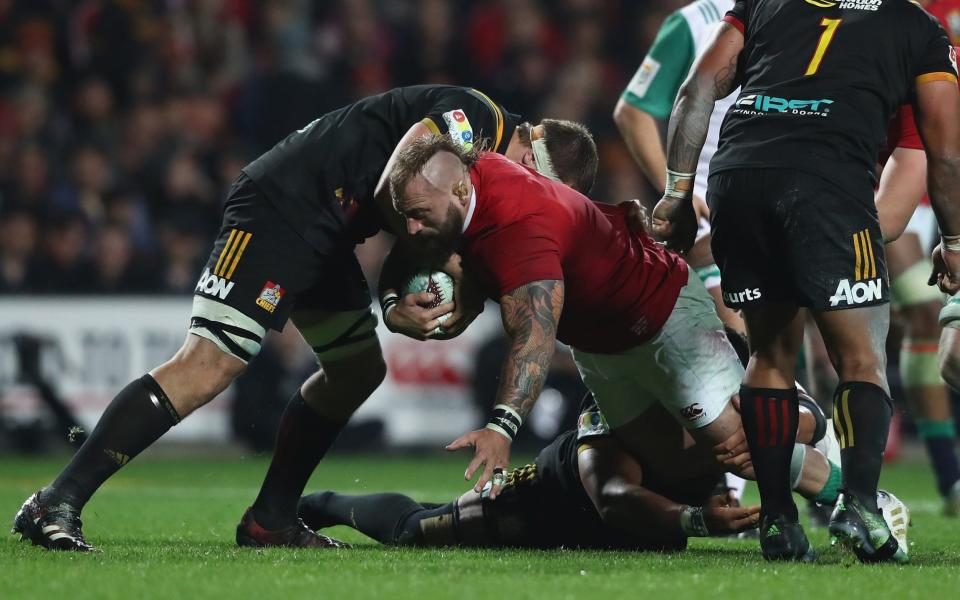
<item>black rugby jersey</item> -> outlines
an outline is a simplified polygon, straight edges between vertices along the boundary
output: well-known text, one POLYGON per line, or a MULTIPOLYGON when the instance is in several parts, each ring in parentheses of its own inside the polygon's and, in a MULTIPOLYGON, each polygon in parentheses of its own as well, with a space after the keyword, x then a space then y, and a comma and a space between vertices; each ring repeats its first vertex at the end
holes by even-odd
POLYGON ((877 153, 885 139, 888 123, 900 105, 911 100, 918 82, 941 79, 956 80, 956 54, 939 22, 910 0, 739 0, 724 19, 745 33, 745 45, 738 61, 738 77, 743 90, 727 114, 721 129, 719 150, 711 161, 711 173, 729 169, 765 167, 788 167, 815 173, 858 194, 872 186, 877 153))
POLYGON ((383 224, 372 196, 382 172, 395 147, 411 126, 422 121, 435 133, 451 132, 457 142, 470 144, 481 138, 488 139, 492 150, 503 154, 519 119, 481 92, 470 88, 445 85, 422 85, 394 89, 359 101, 326 114, 290 135, 243 169, 290 224, 309 244, 322 253, 350 247, 380 230, 383 224))

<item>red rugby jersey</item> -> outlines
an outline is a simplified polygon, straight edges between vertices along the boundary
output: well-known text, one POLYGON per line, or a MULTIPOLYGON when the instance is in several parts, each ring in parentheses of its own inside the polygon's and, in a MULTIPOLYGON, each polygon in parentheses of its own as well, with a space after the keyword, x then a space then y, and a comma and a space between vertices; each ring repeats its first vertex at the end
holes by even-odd
POLYGON ((568 186, 552 181, 497 154, 486 154, 471 168, 471 179, 476 191, 476 200, 459 249, 469 270, 480 280, 494 301, 514 289, 537 280, 564 280, 565 298, 558 330, 558 339, 574 348, 593 353, 617 353, 644 342, 658 332, 666 321, 687 278, 686 262, 664 249, 645 234, 632 234, 625 221, 625 210, 614 206, 596 204, 568 186))

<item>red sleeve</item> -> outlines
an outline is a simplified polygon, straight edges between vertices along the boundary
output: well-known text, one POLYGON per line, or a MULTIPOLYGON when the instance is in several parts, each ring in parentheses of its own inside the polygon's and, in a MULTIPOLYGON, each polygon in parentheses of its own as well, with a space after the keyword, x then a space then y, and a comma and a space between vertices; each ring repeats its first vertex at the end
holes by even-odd
POLYGON ((737 28, 746 37, 746 30, 748 23, 748 19, 749 9, 747 0, 736 0, 732 9, 724 16, 723 20, 737 28))
POLYGON ((730 14, 726 14, 722 20, 732 25, 742 33, 740 34, 746 35, 744 23, 739 19, 737 17, 730 14))
POLYGON ((560 256, 560 244, 547 228, 538 226, 533 219, 528 218, 502 228, 488 236, 473 251, 491 280, 490 284, 494 286, 497 295, 496 299, 524 285, 541 280, 563 280, 563 273, 560 256))
POLYGON ((895 134, 897 139, 891 139, 889 144, 890 148, 902 147, 903 148, 923 150, 924 146, 919 134, 915 121, 912 105, 904 105, 901 108, 894 122, 898 122, 898 128, 895 134))

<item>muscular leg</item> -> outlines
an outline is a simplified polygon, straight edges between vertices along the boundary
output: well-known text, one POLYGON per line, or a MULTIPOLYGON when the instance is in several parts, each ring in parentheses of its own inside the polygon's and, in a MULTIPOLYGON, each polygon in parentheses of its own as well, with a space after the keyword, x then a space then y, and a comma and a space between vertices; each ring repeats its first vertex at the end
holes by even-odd
MULTIPOLYGON (((309 478, 351 415, 381 383, 387 371, 377 337, 368 337, 346 354, 321 355, 322 368, 307 380, 290 401, 280 421, 273 458, 257 498, 252 507, 256 521, 266 529, 279 529, 295 524, 297 517, 297 503, 309 478)), ((328 323, 332 317, 328 315, 311 319, 309 315, 295 314, 293 319, 309 341, 313 336, 310 332, 328 323)), ((374 319, 371 313, 367 312, 361 318, 374 319)))
POLYGON ((889 325, 889 307, 884 305, 815 313, 815 318, 822 334, 829 354, 840 379, 840 383, 834 396, 834 426, 840 442, 844 489, 857 497, 868 510, 876 511, 876 494, 892 409, 885 373, 886 359, 884 347, 889 325))
POLYGON ((145 376, 129 384, 113 399, 90 436, 60 475, 42 494, 48 504, 66 503, 79 511, 103 482, 163 435, 172 426, 223 391, 244 368, 242 361, 223 352, 209 340, 189 334, 186 341, 174 357, 145 376))
POLYGON ((455 502, 439 505, 428 505, 422 504, 402 494, 386 493, 353 496, 328 492, 320 492, 303 497, 299 503, 299 515, 312 530, 337 525, 349 526, 384 544, 401 546, 452 545, 455 539, 455 502), (436 530, 444 530, 448 535, 433 535, 436 530))
POLYGON ((748 308, 744 310, 751 350, 751 356, 740 393, 742 421, 761 497, 764 515, 775 517, 781 514, 789 522, 795 522, 798 516, 791 492, 790 469, 799 419, 799 402, 795 383, 795 368, 803 337, 804 312, 795 305, 773 303, 748 308))

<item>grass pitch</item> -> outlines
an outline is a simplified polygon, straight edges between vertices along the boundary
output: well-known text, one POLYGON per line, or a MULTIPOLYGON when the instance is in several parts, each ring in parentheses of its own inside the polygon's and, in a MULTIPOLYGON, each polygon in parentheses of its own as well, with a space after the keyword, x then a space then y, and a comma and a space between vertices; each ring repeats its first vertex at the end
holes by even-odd
MULTIPOLYGON (((102 489, 84 511, 85 533, 104 552, 90 555, 45 552, 11 535, 0 539, 0 598, 366 598, 382 600, 401 598, 642 598, 823 598, 957 598, 960 583, 960 520, 944 518, 928 466, 903 464, 886 467, 883 484, 908 503, 912 511, 911 545, 912 565, 862 566, 844 551, 828 548, 826 531, 814 530, 810 538, 821 554, 817 565, 765 564, 755 541, 693 540, 688 551, 678 554, 649 554, 624 552, 477 550, 454 549, 428 550, 386 548, 344 527, 330 533, 355 545, 354 549, 316 552, 281 549, 257 550, 236 548, 233 539, 235 524, 256 493, 266 466, 266 460, 194 460, 152 459, 148 456, 128 466, 102 489)), ((461 478, 467 457, 430 457, 351 457, 326 460, 307 490, 333 489, 351 493, 400 491, 421 500, 447 502, 467 488, 461 478)), ((0 518, 9 520, 25 497, 50 480, 65 461, 0 458, 0 518)))

